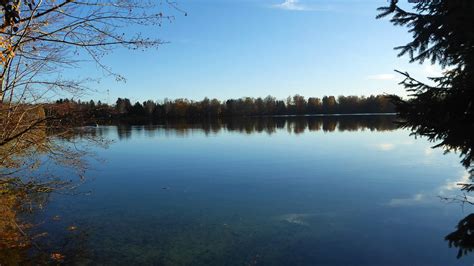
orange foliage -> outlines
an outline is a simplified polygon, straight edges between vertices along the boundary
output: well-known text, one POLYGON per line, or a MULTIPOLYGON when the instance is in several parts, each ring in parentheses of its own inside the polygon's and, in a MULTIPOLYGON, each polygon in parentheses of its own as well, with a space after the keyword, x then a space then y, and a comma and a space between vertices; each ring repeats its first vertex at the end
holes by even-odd
POLYGON ((7 248, 22 248, 28 246, 28 239, 22 234, 22 230, 26 229, 28 225, 19 224, 18 219, 18 212, 22 200, 25 196, 24 192, 20 192, 11 190, 5 183, 0 186, 0 249, 7 248))

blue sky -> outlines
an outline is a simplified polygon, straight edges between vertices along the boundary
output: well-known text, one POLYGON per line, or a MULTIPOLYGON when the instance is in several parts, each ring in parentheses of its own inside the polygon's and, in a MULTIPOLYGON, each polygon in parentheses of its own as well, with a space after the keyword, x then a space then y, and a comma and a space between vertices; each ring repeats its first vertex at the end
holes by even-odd
MULTIPOLYGON (((429 65, 409 64, 407 57, 397 58, 393 47, 406 43, 411 38, 406 29, 392 26, 387 19, 376 20, 376 8, 389 2, 385 0, 299 0, 270 0, 266 1, 248 0, 178 0, 179 7, 187 12, 188 16, 172 10, 177 19, 152 31, 151 35, 170 43, 142 52, 138 51, 118 50, 104 58, 103 62, 128 79, 126 83, 117 82, 112 79, 104 78, 99 84, 91 84, 95 91, 82 98, 114 102, 117 97, 129 97, 132 101, 157 100, 165 98, 184 98, 199 100, 205 97, 223 99, 247 96, 255 97, 271 95, 282 99, 294 94, 308 96, 339 95, 363 95, 389 93, 404 95, 404 91, 398 84, 400 77, 392 70, 397 69, 408 71, 417 77, 436 75, 440 71, 438 67, 429 65)), ((78 75, 87 76, 94 70, 79 70, 78 75)))

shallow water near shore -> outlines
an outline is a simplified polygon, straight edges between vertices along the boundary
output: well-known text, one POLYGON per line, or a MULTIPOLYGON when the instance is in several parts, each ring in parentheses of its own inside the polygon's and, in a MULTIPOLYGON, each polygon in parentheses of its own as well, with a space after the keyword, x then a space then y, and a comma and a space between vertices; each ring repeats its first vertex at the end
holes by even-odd
POLYGON ((429 149, 434 144, 410 136, 407 130, 397 129, 392 123, 394 116, 342 117, 292 117, 242 119, 207 123, 176 122, 167 124, 131 126, 123 125, 92 128, 93 133, 114 141, 108 149, 96 149, 95 154, 105 161, 90 161, 89 180, 79 189, 87 193, 74 196, 54 194, 47 208, 36 219, 48 222, 41 226, 58 240, 70 234, 81 251, 68 261, 81 265, 362 265, 469 265, 474 261, 472 255, 456 259, 457 249, 448 247, 444 237, 455 229, 456 223, 469 213, 469 208, 443 201, 439 197, 461 194, 455 184, 468 176, 455 154, 444 155, 440 149, 429 149), (78 228, 73 232, 64 229, 72 224, 78 228), (56 216, 62 217, 59 221, 51 220, 56 216))

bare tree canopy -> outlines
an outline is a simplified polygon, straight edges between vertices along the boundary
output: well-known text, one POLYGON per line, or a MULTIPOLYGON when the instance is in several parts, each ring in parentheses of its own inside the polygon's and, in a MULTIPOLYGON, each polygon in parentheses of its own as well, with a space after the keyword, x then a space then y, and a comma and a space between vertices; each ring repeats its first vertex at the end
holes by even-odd
MULTIPOLYGON (((84 61, 91 62, 105 74, 122 81, 123 77, 115 73, 102 62, 102 58, 117 48, 125 48, 135 50, 157 47, 164 42, 159 39, 153 38, 154 32, 162 23, 175 19, 164 12, 168 10, 184 14, 174 2, 163 1, 109 0, 0 0, 2 18, 0 22, 0 199, 0 239, 9 239, 16 243, 26 226, 18 222, 16 212, 24 206, 39 206, 36 194, 48 193, 57 189, 72 188, 76 186, 69 180, 65 181, 50 176, 43 178, 37 173, 44 161, 49 160, 73 169, 81 179, 86 165, 81 159, 85 153, 74 145, 74 126, 71 122, 71 115, 76 115, 75 121, 80 121, 80 114, 64 110, 64 106, 53 110, 46 108, 51 100, 60 95, 78 96, 86 89, 87 80, 78 80, 65 77, 62 73, 66 70, 82 66, 84 61)), ((0 248, 12 244, 0 242, 0 248)), ((90 138, 95 142, 101 139, 90 138)))
MULTIPOLYGON (((107 75, 111 75, 119 80, 124 79, 101 62, 103 56, 120 47, 131 49, 145 49, 159 46, 163 41, 148 36, 164 22, 175 18, 165 15, 164 11, 171 9, 180 11, 174 2, 122 0, 81 1, 67 0, 62 1, 48 0, 2 0, 3 16, 0 32, 0 122, 2 129, 0 133, 0 147, 22 147, 22 151, 37 142, 27 141, 26 133, 44 126, 44 123, 50 123, 48 129, 52 129, 51 125, 62 126, 60 122, 52 123, 59 118, 41 110, 42 105, 59 94, 77 95, 86 89, 84 81, 65 78, 61 73, 65 69, 77 67, 85 60, 93 61, 107 75)), ((15 148, 0 156, 1 167, 6 163, 1 158, 15 158, 15 148)), ((55 112, 56 116, 62 112, 55 112)))

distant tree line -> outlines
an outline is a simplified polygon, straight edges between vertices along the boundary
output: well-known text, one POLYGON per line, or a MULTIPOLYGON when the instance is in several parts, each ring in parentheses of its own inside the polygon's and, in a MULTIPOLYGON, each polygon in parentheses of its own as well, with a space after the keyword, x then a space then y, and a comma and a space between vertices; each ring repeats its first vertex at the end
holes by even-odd
POLYGON ((377 113, 394 113, 394 107, 386 96, 380 95, 366 97, 352 96, 325 96, 321 98, 312 97, 306 98, 297 94, 284 100, 278 100, 274 97, 270 96, 263 98, 244 97, 239 99, 231 99, 224 101, 206 98, 200 101, 194 101, 182 98, 173 100, 166 99, 162 101, 147 100, 142 103, 138 102, 132 103, 128 98, 118 98, 113 106, 100 101, 96 102, 92 100, 87 102, 67 99, 61 99, 52 104, 51 109, 60 110, 73 110, 92 118, 109 118, 136 119, 140 118, 153 119, 180 118, 197 118, 247 116, 278 115, 334 114, 377 113))

